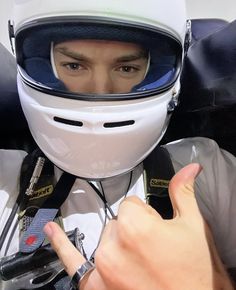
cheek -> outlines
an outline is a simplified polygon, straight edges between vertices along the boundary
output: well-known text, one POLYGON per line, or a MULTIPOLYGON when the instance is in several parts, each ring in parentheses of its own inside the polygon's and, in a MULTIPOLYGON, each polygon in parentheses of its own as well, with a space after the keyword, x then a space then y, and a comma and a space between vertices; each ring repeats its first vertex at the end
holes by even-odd
POLYGON ((113 80, 114 90, 117 93, 128 93, 132 91, 133 87, 137 85, 142 82, 143 78, 144 77, 140 75, 132 79, 122 79, 122 78, 118 80, 114 81, 113 80))
POLYGON ((113 83, 113 92, 116 93, 127 93, 131 91, 132 87, 132 85, 126 81, 118 81, 115 83, 113 83))
POLYGON ((75 93, 79 93, 77 92, 83 93, 87 92, 90 86, 87 81, 86 81, 82 78, 75 77, 63 76, 59 76, 60 80, 63 82, 67 89, 69 91, 75 93))

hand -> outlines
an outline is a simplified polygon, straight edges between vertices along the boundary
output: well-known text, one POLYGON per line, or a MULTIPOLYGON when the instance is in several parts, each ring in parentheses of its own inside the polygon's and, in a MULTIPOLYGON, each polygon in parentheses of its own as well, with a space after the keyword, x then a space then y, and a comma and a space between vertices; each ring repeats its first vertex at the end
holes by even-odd
MULTIPOLYGON (((192 164, 179 171, 171 181, 169 189, 171 199, 174 210, 174 218, 170 220, 163 220, 155 210, 135 197, 126 198, 120 205, 117 220, 110 221, 106 227, 95 256, 95 262, 96 268, 81 281, 80 289, 85 290, 97 289, 102 290, 177 290, 212 290, 222 289, 229 290, 233 289, 230 281, 219 258, 210 232, 199 211, 195 198, 193 189, 194 179, 202 168, 197 164, 192 164)), ((78 268, 85 260, 69 241, 61 229, 55 223, 50 223, 45 226, 45 231, 69 275, 72 276, 78 268)))

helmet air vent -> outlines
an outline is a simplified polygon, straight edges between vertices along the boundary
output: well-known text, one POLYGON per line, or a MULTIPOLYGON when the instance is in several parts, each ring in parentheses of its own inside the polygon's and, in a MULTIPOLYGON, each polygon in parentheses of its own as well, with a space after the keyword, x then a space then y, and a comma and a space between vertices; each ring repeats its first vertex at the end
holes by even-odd
POLYGON ((66 119, 55 116, 53 119, 54 119, 54 121, 68 125, 76 126, 81 127, 83 126, 83 122, 79 121, 71 120, 66 119))
POLYGON ((116 122, 104 123, 104 128, 110 128, 121 127, 133 125, 136 122, 133 120, 128 120, 126 121, 116 122))

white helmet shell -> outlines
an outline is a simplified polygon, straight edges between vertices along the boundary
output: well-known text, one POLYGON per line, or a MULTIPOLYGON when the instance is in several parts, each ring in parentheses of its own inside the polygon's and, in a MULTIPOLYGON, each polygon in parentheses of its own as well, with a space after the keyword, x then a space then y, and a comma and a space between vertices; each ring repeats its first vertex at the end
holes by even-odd
POLYGON ((83 96, 66 92, 60 93, 54 88, 49 87, 32 78, 25 69, 23 63, 24 53, 21 52, 21 45, 17 45, 17 34, 20 42, 22 42, 22 33, 32 26, 36 27, 44 21, 49 23, 63 21, 72 18, 85 19, 108 25, 113 22, 122 27, 126 25, 154 31, 158 31, 178 44, 182 52, 186 30, 185 2, 181 0, 148 0, 143 2, 131 0, 107 0, 101 1, 89 0, 85 1, 77 0, 60 1, 56 0, 48 0, 46 4, 38 0, 15 0, 14 28, 16 37, 16 53, 19 65, 18 86, 21 104, 32 134, 35 140, 41 149, 53 163, 66 172, 88 179, 100 179, 115 176, 130 171, 141 162, 151 152, 161 139, 167 127, 169 121, 171 104, 176 101, 180 89, 179 80, 179 74, 181 66, 182 54, 179 54, 171 81, 157 88, 147 89, 120 96, 83 96))
POLYGON ((186 9, 184 0, 148 0, 144 1, 130 0, 105 0, 101 1, 93 0, 70 0, 66 1, 48 0, 46 4, 44 0, 14 0, 13 21, 16 32, 29 22, 45 18, 69 16, 100 17, 121 21, 121 23, 130 22, 136 22, 145 26, 149 26, 158 27, 173 34, 180 40, 184 41, 186 30, 186 9))

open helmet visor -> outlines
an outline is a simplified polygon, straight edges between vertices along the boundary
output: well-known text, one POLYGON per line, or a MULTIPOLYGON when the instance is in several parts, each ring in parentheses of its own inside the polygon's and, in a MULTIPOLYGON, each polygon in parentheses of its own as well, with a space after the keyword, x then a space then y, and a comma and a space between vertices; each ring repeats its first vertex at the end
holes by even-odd
POLYGON ((55 17, 55 19, 43 19, 29 23, 18 30, 15 36, 16 53, 19 66, 19 70, 24 82, 35 89, 55 96, 83 100, 103 101, 116 100, 124 100, 148 97, 156 95, 167 90, 175 84, 179 74, 182 61, 182 46, 179 40, 169 33, 151 26, 146 27, 133 23, 129 23, 125 24, 104 19, 100 19, 68 18, 55 17), (145 78, 141 83, 137 85, 128 93, 98 95, 100 94, 85 94, 68 92, 63 83, 54 74, 50 58, 51 44, 56 43, 73 40, 83 40, 85 39, 108 40, 126 42, 138 44, 147 50, 150 56, 150 66, 145 78))

